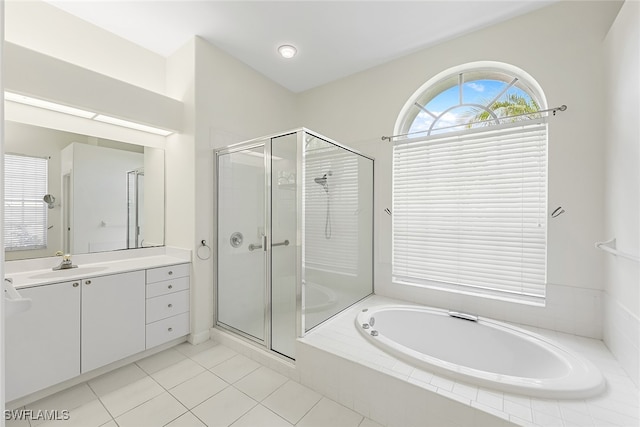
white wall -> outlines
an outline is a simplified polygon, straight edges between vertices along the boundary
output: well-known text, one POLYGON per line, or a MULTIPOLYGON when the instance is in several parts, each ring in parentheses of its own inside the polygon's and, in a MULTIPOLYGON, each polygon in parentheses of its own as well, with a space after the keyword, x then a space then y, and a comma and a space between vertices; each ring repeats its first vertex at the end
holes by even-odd
MULTIPOLYGON (((214 219, 213 204, 213 149, 294 127, 296 122, 295 99, 293 94, 217 48, 197 37, 187 43, 167 60, 167 94, 184 102, 184 132, 167 137, 167 244, 196 250, 203 239, 212 247, 214 219)), ((194 257, 192 276, 192 330, 196 341, 208 336, 208 330, 213 324, 213 257, 203 260, 194 257)))
MULTIPOLYGON (((628 0, 623 6, 605 40, 606 87, 605 112, 605 181, 604 213, 605 225, 603 239, 616 238, 618 250, 637 256, 640 254, 640 128, 638 122, 640 115, 640 64, 640 3, 628 0)), ((640 382, 640 357, 639 353, 640 327, 640 263, 602 253, 605 260, 605 290, 604 341, 620 361, 637 386, 640 382)))
POLYGON ((603 55, 602 40, 620 6, 618 2, 562 2, 416 53, 392 62, 300 94, 303 125, 344 143, 353 145, 376 158, 376 293, 437 306, 474 312, 484 315, 600 338, 602 334, 603 257, 594 247, 594 242, 603 239, 603 127, 603 55), (382 211, 391 205, 391 145, 380 141, 380 136, 392 134, 395 121, 406 100, 429 78, 450 67, 481 60, 506 62, 525 70, 543 87, 549 106, 567 104, 568 110, 549 120, 549 208, 563 207, 567 213, 549 222, 548 253, 548 290, 546 307, 535 307, 395 285, 391 281, 391 219, 382 211))
POLYGON ((161 149, 146 147, 144 150, 144 205, 143 216, 144 232, 142 245, 145 247, 154 246, 160 246, 164 245, 165 230, 165 152, 161 149))
POLYGON ((123 81, 158 93, 165 93, 165 61, 163 57, 80 19, 42 1, 27 0, 29 1, 4 1, 6 7, 5 38, 8 41, 123 81))
MULTIPOLYGON (((285 130, 296 126, 295 96, 287 90, 221 50, 199 38, 195 38, 196 60, 195 80, 196 84, 195 183, 196 198, 194 206, 195 212, 195 239, 191 247, 204 239, 213 243, 213 229, 215 217, 213 210, 213 160, 212 149, 285 130)), ((200 295, 198 313, 199 325, 213 326, 213 258, 202 260, 195 258, 194 269, 200 295)))

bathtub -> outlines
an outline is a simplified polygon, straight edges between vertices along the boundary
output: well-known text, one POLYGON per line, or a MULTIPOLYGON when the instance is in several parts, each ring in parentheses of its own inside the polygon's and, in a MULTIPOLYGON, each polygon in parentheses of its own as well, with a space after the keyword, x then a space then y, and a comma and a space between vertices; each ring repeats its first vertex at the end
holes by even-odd
POLYGON ((542 336, 508 324, 488 319, 428 307, 397 305, 385 305, 362 309, 356 317, 356 328, 371 342, 386 352, 414 366, 436 374, 500 391, 542 398, 563 399, 581 399, 600 394, 605 389, 605 381, 599 369, 586 359, 542 336))
POLYGON ((336 293, 331 289, 325 286, 312 282, 305 282, 305 311, 308 313, 312 313, 324 311, 329 309, 336 305, 338 299, 336 293))

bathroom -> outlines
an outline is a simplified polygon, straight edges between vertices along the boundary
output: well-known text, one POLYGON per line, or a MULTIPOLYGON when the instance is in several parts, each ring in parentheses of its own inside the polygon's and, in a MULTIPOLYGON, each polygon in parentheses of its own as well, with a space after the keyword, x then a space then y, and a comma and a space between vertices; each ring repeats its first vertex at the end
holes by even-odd
MULTIPOLYGON (((637 4, 633 2, 558 2, 511 19, 401 56, 392 61, 302 92, 291 92, 199 37, 192 38, 166 58, 143 49, 42 2, 6 2, 5 7, 5 39, 12 44, 46 54, 137 87, 182 101, 181 131, 162 139, 165 155, 165 245, 192 251, 190 341, 197 344, 207 340, 214 325, 213 257, 202 260, 195 255, 203 239, 209 246, 214 239, 214 160, 211 150, 304 126, 375 159, 373 281, 378 296, 454 310, 604 341, 638 391, 638 341, 639 317, 638 264, 627 263, 594 247, 594 243, 616 237, 619 250, 638 256, 638 199, 637 86, 637 50, 622 51, 623 42, 637 35, 637 4), (494 61, 513 64, 531 74, 544 90, 549 106, 568 105, 568 109, 550 118, 548 206, 550 212, 560 206, 566 212, 548 222, 546 303, 544 307, 519 304, 394 283, 392 279, 392 246, 391 217, 384 210, 392 207, 392 144, 380 138, 394 133, 394 126, 404 104, 427 80, 447 69, 477 61, 494 61)), ((115 140, 129 139, 152 147, 158 139, 122 133, 103 136, 115 140)), ((369 404, 352 402, 352 408, 369 411, 369 416, 380 424, 399 425, 391 420, 382 420, 369 404)), ((69 83, 60 97, 86 98, 88 92, 69 83)), ((322 389, 338 402, 340 396, 327 385, 322 389)), ((128 106, 131 118, 145 116, 133 106, 128 106)), ((614 425, 626 425, 619 421, 604 419, 614 425)))

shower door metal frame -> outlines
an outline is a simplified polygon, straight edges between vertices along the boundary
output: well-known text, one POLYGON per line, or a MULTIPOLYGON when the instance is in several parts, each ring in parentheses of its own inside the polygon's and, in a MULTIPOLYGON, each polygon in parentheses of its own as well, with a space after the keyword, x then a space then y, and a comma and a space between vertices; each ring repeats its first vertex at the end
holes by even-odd
MULTIPOLYGON (((306 174, 304 158, 305 142, 305 135, 310 135, 346 151, 367 159, 372 162, 372 225, 371 234, 372 238, 371 253, 371 274, 372 280, 375 276, 375 200, 375 158, 349 147, 323 135, 303 127, 295 130, 298 134, 297 161, 297 175, 300 180, 297 187, 298 242, 297 261, 297 287, 296 291, 297 307, 297 336, 300 338, 304 337, 312 329, 321 325, 334 316, 316 325, 308 331, 306 331, 305 318, 305 314, 302 308, 302 285, 306 280, 304 267, 302 269, 302 263, 305 258, 305 217, 304 212, 306 208, 305 203, 306 174)), ((371 286, 371 293, 361 299, 363 299, 375 293, 375 281, 373 280, 371 286)), ((352 305, 360 302, 356 301, 352 305)))
MULTIPOLYGON (((272 272, 271 268, 272 252, 272 166, 271 162, 272 156, 272 142, 274 138, 297 133, 297 170, 299 171, 302 157, 300 146, 302 139, 300 130, 293 130, 255 139, 213 150, 214 180, 214 202, 213 211, 216 215, 215 225, 213 229, 213 240, 217 245, 219 233, 217 215, 219 205, 218 178, 218 162, 221 155, 236 153, 263 146, 264 164, 264 216, 265 244, 266 248, 263 252, 265 259, 264 286, 264 341, 229 325, 220 322, 218 318, 218 259, 217 252, 213 263, 214 267, 213 281, 214 291, 214 314, 215 326, 230 331, 251 342, 265 348, 271 353, 290 362, 292 358, 272 349, 272 304, 271 300, 272 288, 272 272)), ((298 279, 301 270, 300 245, 300 228, 298 224, 296 242, 296 275, 297 279, 296 288, 296 338, 300 336, 299 330, 301 307, 301 283, 298 279)), ((299 220, 301 205, 299 197, 296 203, 297 215, 299 220)), ((297 185, 297 195, 300 191, 301 186, 297 185)))
POLYGON ((215 224, 213 228, 213 240, 217 247, 219 234, 218 211, 219 205, 218 178, 219 170, 218 163, 220 156, 244 151, 260 147, 263 147, 265 203, 263 207, 265 214, 264 223, 265 237, 264 241, 267 249, 262 251, 265 259, 264 284, 264 299, 265 303, 263 315, 264 319, 264 339, 262 340, 236 328, 220 322, 218 318, 218 256, 217 251, 213 261, 214 271, 213 277, 214 295, 214 314, 215 326, 230 331, 251 342, 270 349, 271 345, 271 321, 270 317, 271 305, 270 299, 271 285, 270 275, 271 271, 270 262, 271 226, 271 214, 268 209, 271 200, 270 191, 270 174, 271 166, 269 161, 271 157, 270 138, 261 138, 213 150, 214 182, 213 211, 216 215, 215 224))
MULTIPOLYGON (((254 344, 264 347, 271 353, 287 361, 292 359, 271 348, 271 255, 272 187, 273 178, 271 166, 272 142, 274 138, 293 134, 297 134, 296 161, 296 203, 297 233, 295 241, 296 249, 296 338, 305 337, 305 314, 302 309, 303 291, 303 284, 305 280, 304 269, 302 265, 304 258, 304 230, 305 164, 304 160, 305 140, 305 135, 311 135, 335 146, 372 161, 372 189, 375 185, 375 158, 364 154, 359 151, 344 145, 318 133, 302 127, 257 138, 213 150, 214 186, 213 211, 216 216, 213 232, 213 241, 218 243, 218 223, 217 216, 219 204, 218 183, 218 160, 220 155, 229 154, 262 146, 264 155, 265 187, 265 230, 267 250, 265 252, 265 307, 264 311, 265 339, 261 340, 235 328, 219 322, 218 317, 218 260, 217 252, 213 262, 214 270, 213 278, 214 294, 214 326, 230 331, 254 344)), ((375 190, 372 190, 372 238, 374 242, 371 247, 372 271, 372 278, 375 277, 375 252, 374 248, 375 240, 375 190)), ((371 294, 375 293, 375 284, 372 282, 371 294)))

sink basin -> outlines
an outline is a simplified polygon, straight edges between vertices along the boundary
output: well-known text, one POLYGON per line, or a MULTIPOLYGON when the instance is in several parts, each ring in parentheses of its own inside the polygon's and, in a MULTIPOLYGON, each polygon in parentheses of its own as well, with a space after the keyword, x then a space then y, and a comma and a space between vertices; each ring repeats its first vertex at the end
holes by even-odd
POLYGON ((30 276, 31 279, 48 279, 63 278, 73 276, 83 276, 94 273, 106 270, 108 267, 80 267, 76 268, 59 270, 49 272, 30 276))

